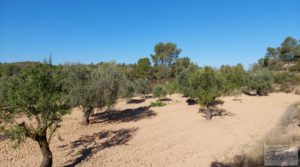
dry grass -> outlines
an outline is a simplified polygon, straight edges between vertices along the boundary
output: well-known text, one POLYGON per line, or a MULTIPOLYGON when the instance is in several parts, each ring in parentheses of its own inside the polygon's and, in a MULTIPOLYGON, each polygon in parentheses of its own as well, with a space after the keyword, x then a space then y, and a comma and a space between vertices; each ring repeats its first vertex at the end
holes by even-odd
POLYGON ((264 166, 264 144, 271 145, 292 145, 296 146, 300 149, 300 127, 299 129, 300 123, 300 103, 295 103, 289 107, 285 113, 282 117, 277 126, 268 133, 262 141, 260 141, 246 153, 239 155, 234 156, 231 160, 223 162, 213 162, 210 167, 260 167, 264 166))

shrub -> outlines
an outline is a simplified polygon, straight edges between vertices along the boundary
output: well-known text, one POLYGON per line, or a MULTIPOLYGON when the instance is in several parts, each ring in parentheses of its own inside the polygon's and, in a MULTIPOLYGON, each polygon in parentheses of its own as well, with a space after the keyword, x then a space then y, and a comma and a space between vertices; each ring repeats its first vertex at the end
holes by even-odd
POLYGON ((167 92, 164 86, 160 85, 158 85, 154 87, 153 92, 154 97, 157 97, 160 101, 161 98, 166 96, 167 92))
POLYGON ((280 85, 280 91, 288 93, 293 91, 294 87, 297 85, 299 85, 300 81, 299 77, 294 73, 290 72, 278 72, 273 74, 274 82, 275 83, 280 85))
POLYGON ((150 107, 162 107, 166 105, 166 104, 160 101, 154 101, 156 102, 151 102, 150 107))
POLYGON ((220 69, 221 74, 223 81, 222 88, 223 86, 223 94, 228 95, 233 95, 238 89, 240 90, 243 85, 244 87, 245 81, 245 72, 243 66, 240 64, 239 64, 235 66, 222 66, 220 69))
POLYGON ((167 92, 167 94, 171 95, 170 96, 176 92, 177 88, 177 84, 173 82, 170 82, 166 84, 165 87, 165 88, 167 92))
POLYGON ((188 68, 183 70, 177 77, 177 82, 178 88, 181 93, 183 93, 184 96, 193 98, 192 90, 189 80, 190 77, 191 79, 191 75, 196 71, 199 70, 199 67, 196 65, 191 64, 188 68))
POLYGON ((298 62, 290 68, 290 71, 300 72, 300 62, 298 62))
POLYGON ((137 80, 137 82, 135 84, 135 89, 138 94, 142 94, 145 98, 147 94, 151 93, 151 85, 149 80, 147 79, 143 79, 141 80, 137 80))
POLYGON ((215 101, 215 99, 221 95, 221 86, 222 82, 220 77, 215 70, 210 67, 206 67, 202 70, 200 70, 196 72, 191 76, 190 81, 192 89, 194 96, 199 98, 198 99, 199 103, 205 107, 209 107, 213 105, 215 101))
POLYGON ((135 92, 135 84, 133 82, 129 81, 127 81, 125 86, 124 87, 122 91, 124 97, 128 99, 130 99, 134 96, 135 92))
POLYGON ((259 68, 255 70, 250 72, 247 77, 247 87, 249 90, 253 90, 257 92, 255 93, 258 95, 265 95, 271 90, 273 81, 272 73, 267 69, 263 68, 259 68))

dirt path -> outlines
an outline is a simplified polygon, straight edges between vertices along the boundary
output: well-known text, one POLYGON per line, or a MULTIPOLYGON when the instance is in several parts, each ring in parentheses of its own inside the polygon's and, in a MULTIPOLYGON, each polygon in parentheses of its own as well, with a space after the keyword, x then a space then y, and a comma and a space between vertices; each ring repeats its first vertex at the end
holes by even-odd
MULTIPOLYGON (((213 160, 222 160, 226 157, 230 157, 239 153, 258 140, 262 139, 265 134, 273 127, 275 126, 281 116, 289 105, 300 100, 299 96, 291 94, 277 93, 265 97, 241 96, 239 101, 234 101, 232 97, 226 97, 221 99, 225 101, 221 107, 234 115, 230 116, 220 117, 215 117, 210 121, 206 121, 198 111, 198 105, 188 106, 183 98, 179 94, 172 97, 173 101, 169 101, 167 106, 159 108, 151 108, 143 107, 148 105, 154 99, 149 99, 145 102, 133 104, 127 104, 123 101, 119 102, 115 109, 124 111, 114 115, 111 121, 106 120, 103 114, 97 113, 94 119, 95 123, 87 127, 83 127, 77 123, 80 119, 81 113, 77 108, 71 115, 65 117, 63 122, 62 127, 54 137, 51 143, 51 149, 53 150, 55 166, 73 165, 84 166, 134 166, 138 167, 143 166, 200 166, 202 167, 209 166, 213 160)), ((4 141, 0 142, 0 158, 1 166, 38 166, 41 156, 37 144, 28 139, 26 143, 30 144, 30 147, 22 145, 19 149, 13 151, 8 141, 4 141)))

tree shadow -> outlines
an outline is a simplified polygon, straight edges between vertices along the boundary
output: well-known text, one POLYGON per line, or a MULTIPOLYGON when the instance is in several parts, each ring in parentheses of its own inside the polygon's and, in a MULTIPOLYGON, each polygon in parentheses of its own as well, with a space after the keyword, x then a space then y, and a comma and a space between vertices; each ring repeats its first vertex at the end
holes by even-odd
POLYGON ((189 98, 189 99, 186 100, 187 104, 189 105, 193 105, 197 104, 197 100, 189 98))
POLYGON ((0 142, 5 140, 9 138, 9 136, 7 135, 0 135, 0 142))
POLYGON ((257 96, 257 94, 252 92, 246 92, 244 91, 243 93, 248 96, 257 96))
POLYGON ((245 95, 250 96, 259 96, 257 97, 262 96, 268 96, 268 94, 267 93, 259 94, 258 94, 254 92, 243 92, 245 95))
POLYGON ((242 102, 242 99, 240 98, 235 98, 231 100, 236 101, 242 102))
POLYGON ((224 103, 224 101, 219 99, 217 99, 210 105, 214 106, 219 105, 223 105, 224 103))
POLYGON ((116 122, 124 122, 137 121, 146 118, 151 118, 157 115, 152 109, 151 111, 149 106, 143 106, 145 107, 140 107, 132 109, 118 110, 112 110, 108 112, 108 111, 103 112, 94 114, 94 118, 91 119, 91 123, 102 123, 107 122, 111 123, 116 122))
POLYGON ((131 99, 126 103, 129 104, 137 104, 145 102, 145 99, 131 99))
POLYGON ((163 98, 158 101, 165 102, 172 101, 172 99, 168 98, 163 98))
POLYGON ((151 95, 147 95, 145 96, 146 100, 148 98, 153 98, 153 96, 151 95))
MULTIPOLYGON (((225 116, 234 116, 235 114, 228 111, 227 110, 214 107, 212 108, 210 108, 211 114, 211 119, 215 116, 221 116, 223 118, 225 116)), ((198 112, 203 114, 203 117, 207 118, 206 117, 206 110, 208 109, 201 108, 198 110, 200 111, 198 112)))
POLYGON ((77 165, 84 160, 86 161, 90 159, 93 155, 102 150, 110 147, 122 145, 128 145, 128 142, 131 140, 138 129, 136 128, 131 128, 127 129, 122 129, 114 131, 102 131, 98 133, 95 133, 91 135, 81 136, 78 140, 72 141, 70 145, 67 147, 72 151, 68 152, 68 156, 70 153, 73 158, 75 159, 69 160, 67 165, 64 166, 67 167, 73 167, 77 165), (78 150, 78 151, 74 151, 74 150, 78 150))

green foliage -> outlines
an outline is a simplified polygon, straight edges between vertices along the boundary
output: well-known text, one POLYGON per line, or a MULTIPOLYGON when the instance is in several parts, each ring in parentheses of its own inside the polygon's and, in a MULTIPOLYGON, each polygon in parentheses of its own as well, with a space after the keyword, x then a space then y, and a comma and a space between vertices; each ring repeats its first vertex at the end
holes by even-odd
POLYGON ((297 49, 298 51, 299 44, 298 46, 298 41, 295 39, 289 36, 290 37, 285 38, 285 40, 283 41, 279 50, 280 50, 280 54, 279 57, 283 60, 287 61, 291 61, 295 59, 295 57, 299 56, 300 55, 295 55, 296 51, 297 49))
POLYGON ((157 80, 163 80, 165 81, 171 78, 172 72, 170 68, 165 66, 155 66, 153 67, 154 75, 154 79, 157 80))
POLYGON ((193 98, 192 90, 189 80, 190 77, 191 79, 191 75, 196 71, 199 70, 199 67, 196 65, 191 64, 188 68, 184 69, 177 77, 177 82, 178 88, 181 93, 183 93, 184 96, 193 98))
POLYGON ((172 67, 172 77, 176 77, 177 76, 183 71, 189 67, 191 63, 190 60, 190 58, 186 57, 182 57, 184 58, 178 58, 172 66, 171 69, 172 67))
POLYGON ((290 71, 295 72, 300 72, 300 62, 298 62, 290 68, 290 71))
POLYGON ((233 94, 235 90, 241 89, 242 85, 243 87, 245 83, 245 75, 246 73, 242 65, 240 64, 239 64, 235 66, 221 66, 220 70, 223 81, 223 86, 222 84, 224 94, 229 95, 233 94))
POLYGON ((216 98, 220 96, 222 92, 222 81, 220 75, 212 68, 207 66, 203 68, 205 69, 198 70, 193 73, 189 79, 190 85, 191 85, 192 93, 193 97, 197 97, 200 104, 206 107, 210 107, 211 106, 215 103, 216 99, 216 98))
POLYGON ((62 115, 66 114, 69 107, 64 104, 62 97, 63 94, 61 78, 57 69, 51 65, 45 64, 40 64, 26 69, 17 75, 11 76, 1 89, 2 94, 0 100, 1 107, 0 112, 0 118, 4 123, 2 128, 11 138, 19 143, 26 137, 30 137, 34 140, 38 140, 39 136, 46 136, 47 130, 56 129, 56 128, 61 120, 62 115), (29 126, 29 122, 19 123, 16 119, 20 113, 31 120, 34 119, 31 123, 35 123, 35 126, 29 126))
POLYGON ((156 102, 151 102, 150 107, 162 107, 166 105, 166 104, 160 101, 154 101, 156 102))
POLYGON ((169 83, 165 84, 165 87, 167 94, 171 95, 170 96, 176 92, 177 88, 177 84, 174 82, 167 82, 169 83))
POLYGON ((123 90, 122 89, 123 95, 124 97, 128 99, 132 98, 134 96, 135 92, 135 84, 133 82, 129 81, 127 81, 125 86, 123 90))
POLYGON ((149 58, 140 58, 138 61, 136 66, 135 67, 135 71, 134 71, 137 78, 151 78, 151 72, 152 68, 151 66, 151 62, 149 58))
POLYGON ((157 99, 161 99, 161 98, 166 96, 167 92, 164 86, 162 85, 158 85, 154 87, 153 92, 153 96, 159 98, 157 99))
POLYGON ((300 81, 300 77, 294 73, 288 72, 277 72, 273 74, 274 82, 275 83, 280 85, 280 91, 288 93, 292 91, 296 85, 299 85, 300 81))
POLYGON ((67 98, 71 106, 82 106, 87 120, 84 124, 88 124, 88 118, 93 108, 99 108, 106 107, 109 109, 115 104, 122 86, 121 84, 124 83, 124 77, 117 67, 115 63, 103 63, 96 66, 96 68, 92 68, 86 65, 78 64, 65 65, 64 71, 65 81, 65 88, 68 93, 67 98))
POLYGON ((176 44, 172 43, 159 43, 156 45, 155 46, 154 50, 155 54, 153 55, 151 55, 152 61, 153 61, 155 65, 169 66, 173 64, 178 57, 181 51, 181 49, 177 48, 176 44))
MULTIPOLYGON (((295 38, 288 36, 290 37, 285 38, 283 42, 281 43, 280 47, 275 48, 269 47, 267 49, 264 58, 259 59, 257 65, 261 67, 270 69, 271 70, 278 70, 276 71, 282 70, 282 67, 288 62, 294 61, 293 62, 300 60, 300 44, 295 38)), ((297 71, 297 66, 295 66, 293 70, 293 71, 297 71)))
POLYGON ((152 89, 151 91, 151 84, 149 80, 147 79, 141 79, 143 80, 139 79, 141 80, 137 80, 135 84, 135 87, 136 93, 146 96, 147 94, 151 93, 152 89))
POLYGON ((34 66, 40 63, 34 62, 20 62, 16 63, 7 63, 1 64, 0 62, 0 78, 2 77, 6 78, 11 76, 17 74, 23 70, 29 67, 34 66))
POLYGON ((272 73, 267 69, 263 68, 261 68, 250 72, 249 73, 247 76, 246 83, 247 83, 247 87, 249 90, 253 90, 256 91, 257 95, 264 95, 268 93, 271 90, 273 81, 272 73))

